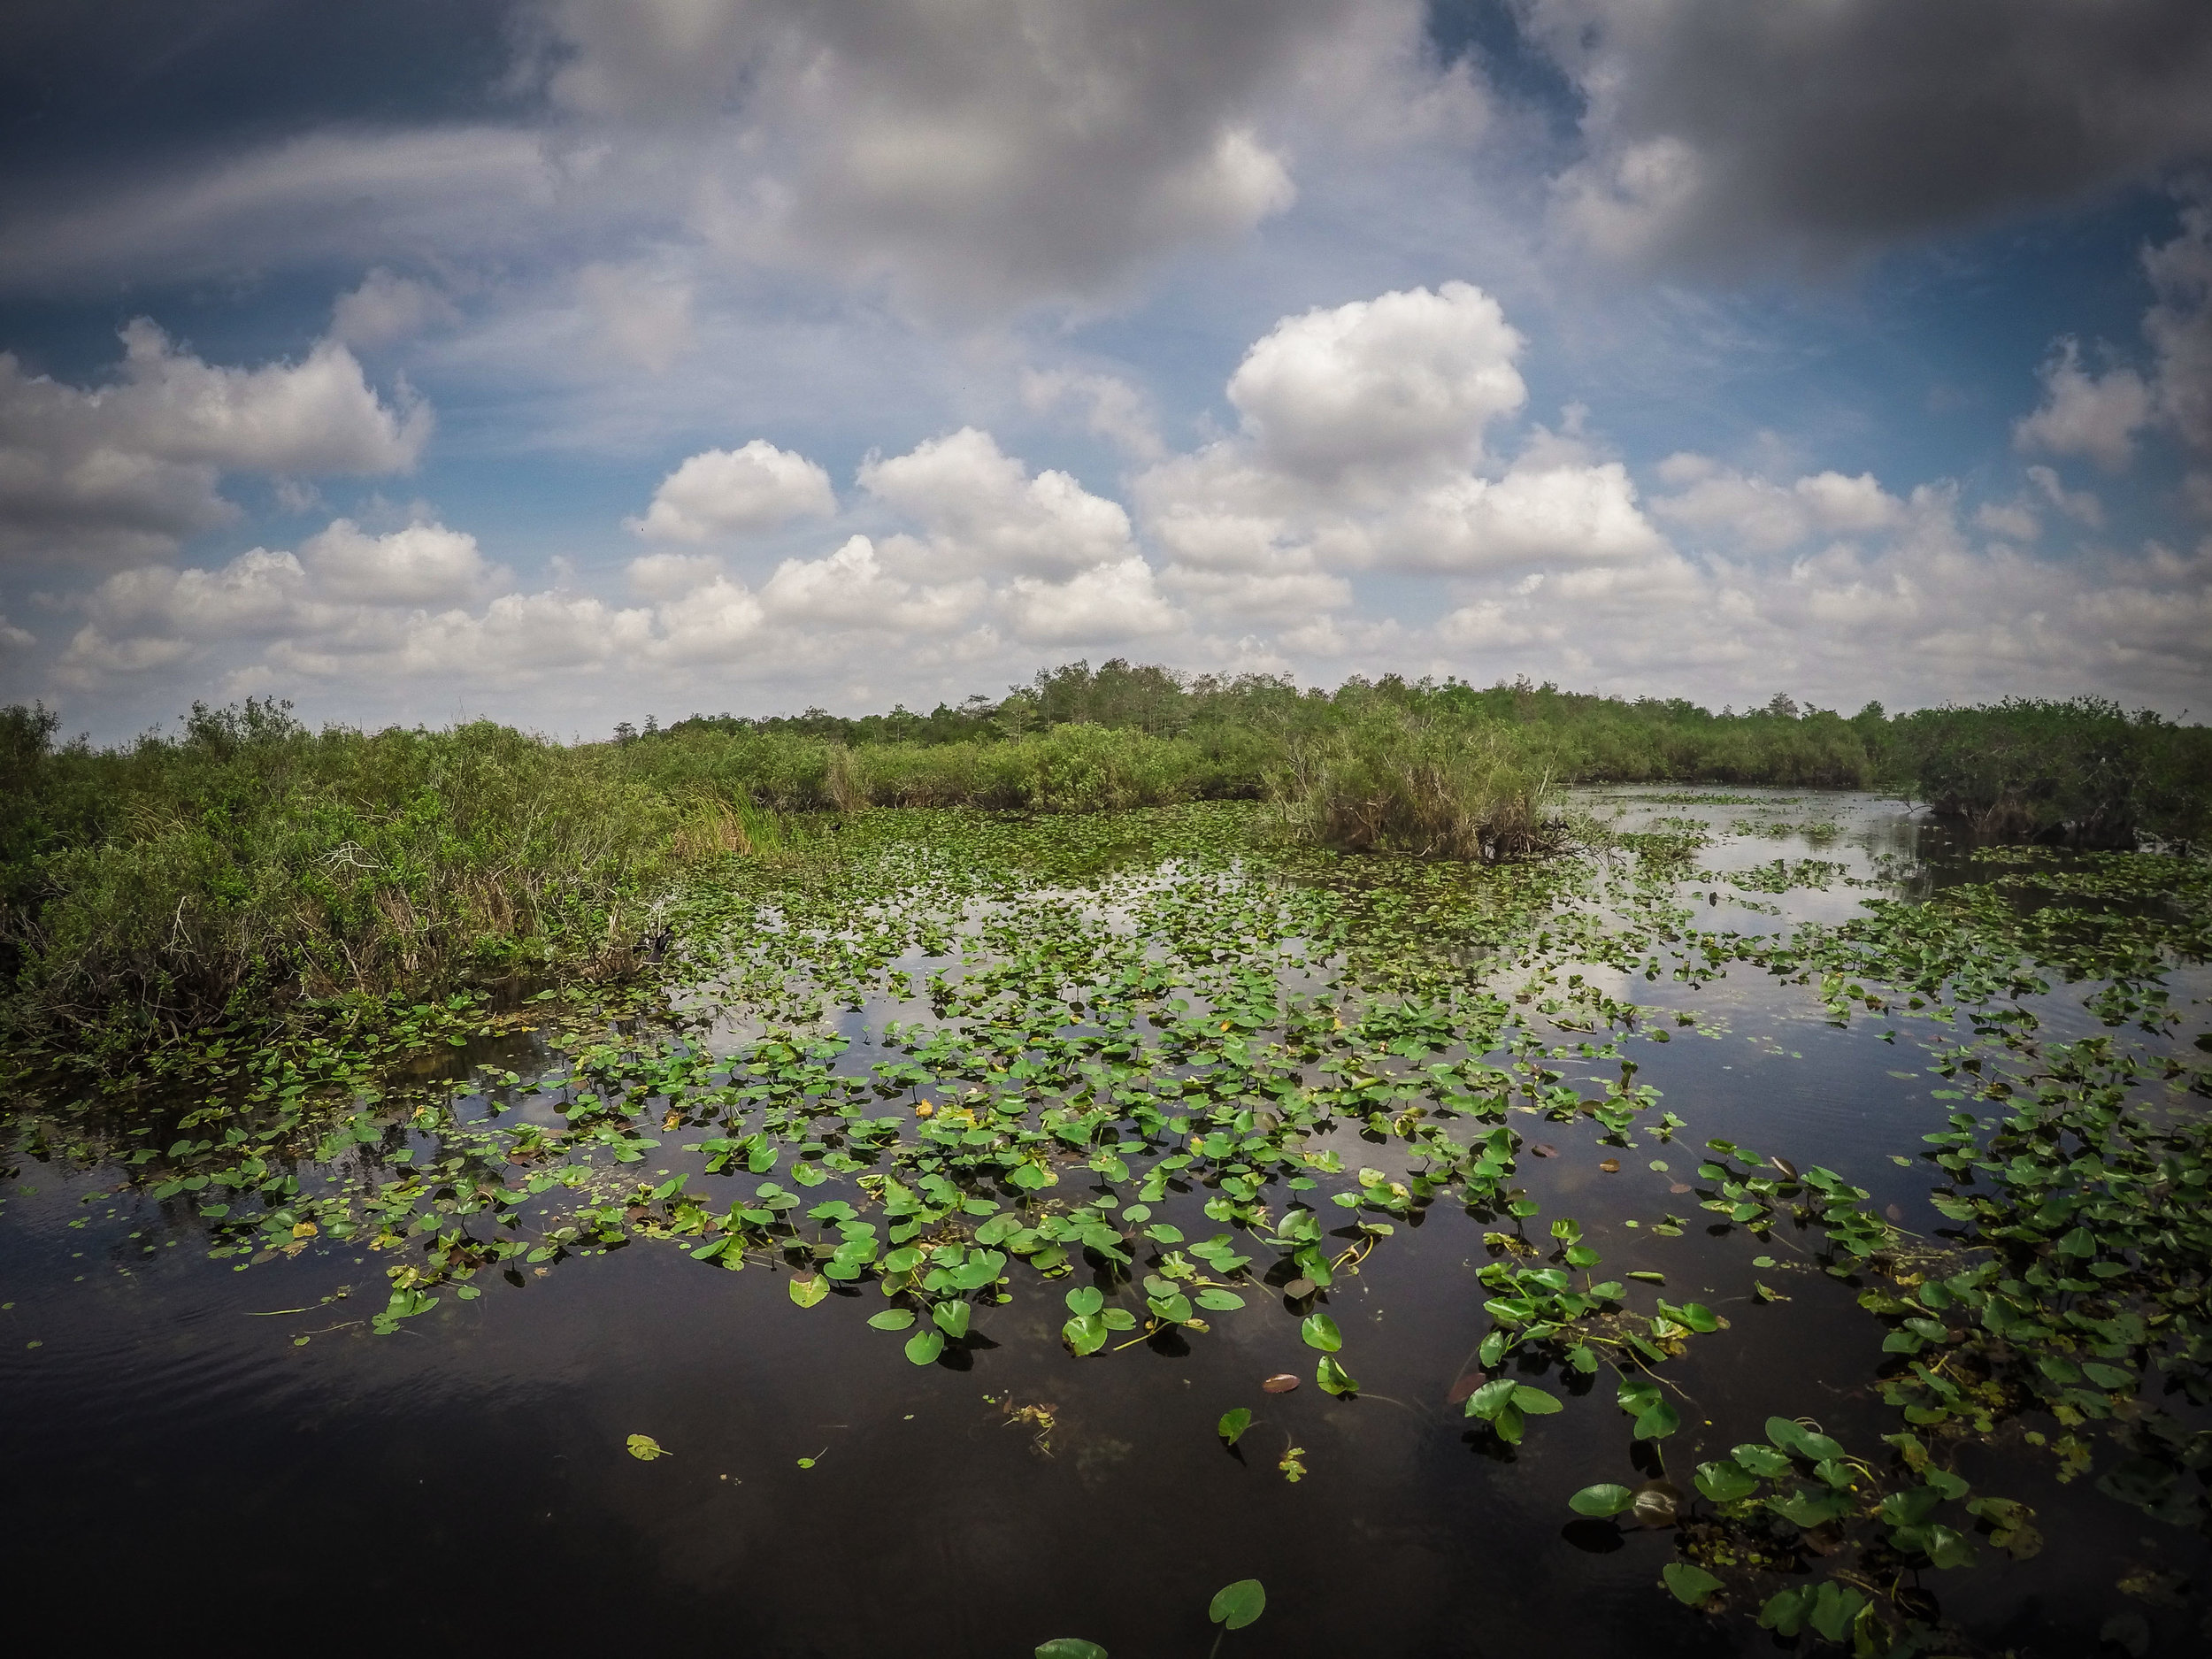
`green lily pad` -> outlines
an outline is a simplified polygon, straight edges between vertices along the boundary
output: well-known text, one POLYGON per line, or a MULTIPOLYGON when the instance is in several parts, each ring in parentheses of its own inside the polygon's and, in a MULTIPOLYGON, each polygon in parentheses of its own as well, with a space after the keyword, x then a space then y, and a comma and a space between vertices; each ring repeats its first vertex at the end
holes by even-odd
POLYGON ((1253 1624, 1263 1613, 1265 1604, 1265 1593, 1261 1581, 1246 1578, 1229 1585, 1214 1594, 1209 1608, 1209 1619, 1230 1630, 1240 1629, 1253 1624))

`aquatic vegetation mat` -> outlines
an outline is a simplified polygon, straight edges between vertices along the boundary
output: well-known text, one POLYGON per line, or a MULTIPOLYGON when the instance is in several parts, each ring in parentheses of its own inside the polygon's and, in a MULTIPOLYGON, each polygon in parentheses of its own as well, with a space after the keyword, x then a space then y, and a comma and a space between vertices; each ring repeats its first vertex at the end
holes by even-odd
MULTIPOLYGON (((780 858, 730 857, 669 908, 670 959, 650 984, 419 1005, 367 1044, 329 1032, 264 1049, 205 1038, 157 1094, 79 1095, 63 1080, 19 1082, 0 1229, 52 1167, 84 1173, 80 1222, 108 1228, 111 1279, 182 1245, 224 1271, 262 1274, 293 1346, 437 1336, 456 1307, 642 1249, 688 1274, 764 1276, 813 1331, 880 1344, 914 1371, 972 1372, 1038 1458, 1070 1455, 1063 1406, 995 1379, 1018 1348, 1050 1368, 1133 1367, 1132 1387, 1186 1387, 1210 1344, 1304 1356, 1203 1402, 1205 1452, 1279 1487, 1320 1488, 1348 1447, 1322 1414, 1394 1408, 1420 1415, 1425 1450, 1538 1482, 1551 1548, 1642 1560, 1650 1606, 1686 1644, 1757 1632, 1863 1654, 2031 1651, 2004 1563, 2098 1548, 2099 1526, 2164 1529, 2163 1566, 2059 1617, 2048 1652, 2084 1637, 2135 1652, 2200 1631, 2212 1459, 2211 1036, 2187 991, 2212 940, 2212 871, 2166 855, 2009 853, 1954 860, 1945 882, 1918 893, 1879 856, 1846 863, 1831 805, 1788 828, 1814 856, 1772 858, 1776 826, 1730 818, 1745 796, 1674 795, 1647 803, 1729 810, 1614 829, 1578 856, 1495 864, 1320 853, 1285 846, 1256 808, 1222 803, 1040 820, 964 811, 873 810, 780 858), (1801 1072, 1874 1050, 1909 1100, 1823 1164, 1784 1114, 1759 1132, 1703 1122, 1697 1082, 1742 1045, 1801 1072), (1423 1402, 1377 1397, 1372 1380, 1407 1325, 1464 1337, 1465 1357, 1423 1402), (1747 983, 1789 1010, 1791 1041, 1731 1031, 1747 983), (1818 1317, 1825 1348, 1784 1363, 1760 1323, 1818 1317), (1387 1277, 1393 1251, 1466 1268, 1426 1287, 1387 1277), (284 1288, 319 1262, 359 1271, 309 1299, 284 1288), (1538 1454, 1549 1436, 1571 1436, 1592 1481, 1538 1454), (1839 919, 1792 919, 1816 894, 1839 919), (1748 1384, 1733 1353, 1776 1368, 1748 1384)), ((609 1441, 657 1474, 696 1454, 663 1429, 627 1425, 609 1441)), ((1242 1578, 1211 1604, 1227 1652, 1265 1597, 1242 1578)), ((1104 1652, 1090 1640, 1010 1630, 1008 1651, 1104 1652)), ((783 1461, 814 1472, 830 1448, 803 1445, 783 1461)), ((1192 1455, 1141 1443, 1111 1456, 1192 1455)))

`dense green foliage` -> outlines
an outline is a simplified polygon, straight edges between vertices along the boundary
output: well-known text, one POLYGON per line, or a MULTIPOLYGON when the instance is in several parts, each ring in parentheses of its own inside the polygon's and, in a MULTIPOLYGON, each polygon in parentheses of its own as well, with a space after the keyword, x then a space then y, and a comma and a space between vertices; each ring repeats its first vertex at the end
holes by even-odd
POLYGON ((683 866, 703 856, 765 849, 794 832, 795 815, 918 806, 1064 812, 1266 797, 1276 829, 1314 845, 1497 861, 1557 845, 1556 787, 1601 780, 1889 788, 1928 801, 1986 834, 2124 846, 2138 830, 2202 839, 2212 823, 2212 733, 2090 700, 1927 710, 1890 720, 1877 703, 1847 718, 1777 697, 1759 710, 1716 714, 1682 700, 1619 700, 1530 685, 1353 680, 1330 693, 1267 677, 1193 678, 1118 661, 1047 671, 1002 699, 846 721, 820 712, 760 720, 703 717, 568 748, 484 721, 444 731, 307 731, 274 703, 192 711, 178 733, 107 751, 55 742, 56 720, 42 708, 0 710, 0 964, 10 1027, 75 1033, 70 1042, 126 1051, 239 1008, 408 992, 531 968, 598 974, 628 968, 683 866))

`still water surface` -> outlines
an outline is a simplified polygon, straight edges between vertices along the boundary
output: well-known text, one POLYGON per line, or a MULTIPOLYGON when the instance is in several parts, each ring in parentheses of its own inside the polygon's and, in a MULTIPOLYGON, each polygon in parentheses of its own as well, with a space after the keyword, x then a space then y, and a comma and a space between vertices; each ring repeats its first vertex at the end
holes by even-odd
MULTIPOLYGON (((105 1167, 75 1171, 28 1160, 0 1190, 0 1466, 7 1474, 0 1549, 17 1627, 437 1653, 489 1640, 511 1651, 701 1643, 743 1655, 1021 1655, 1049 1636, 1084 1635, 1123 1659, 1207 1653, 1207 1598, 1233 1578, 1264 1581, 1267 1614, 1223 1644, 1226 1655, 1651 1655, 1767 1649, 1770 1637, 1681 1608, 1655 1586, 1670 1536, 1575 1521, 1565 1499, 1591 1482, 1635 1479, 1609 1374, 1508 1451, 1457 1406, 1485 1332, 1482 1223, 1440 1202, 1327 1294, 1364 1391, 1341 1402, 1314 1388, 1295 1311, 1267 1294, 1200 1338, 1076 1361, 1058 1343, 1064 1286, 1014 1273, 1011 1302, 979 1311, 969 1348, 922 1369, 863 1321, 879 1298, 796 1308, 780 1273, 706 1271, 677 1249, 649 1244, 502 1280, 376 1337, 365 1322, 386 1294, 380 1258, 342 1240, 242 1272, 105 1167), (1234 1453, 1216 1438, 1215 1419, 1240 1404, 1258 1420, 1234 1453), (1297 1392, 1263 1395, 1259 1380, 1285 1371, 1310 1379, 1297 1392), (624 1446, 642 1432, 671 1455, 641 1463, 624 1446), (1294 1485, 1275 1466, 1293 1445, 1310 1472, 1294 1485)), ((1846 1443, 1872 1445, 1897 1419, 1871 1393, 1884 1329, 1777 1233, 1778 1269, 1755 1272, 1746 1237, 1654 1236, 1651 1219, 1697 1211, 1671 1188, 1717 1135, 1842 1171, 1909 1230, 1933 1231, 1926 1171, 1892 1162, 1941 1122, 1924 1052, 1878 1019, 1835 1029, 1811 991, 1743 967, 1703 987, 1616 980, 1616 995, 1698 1014, 1695 1031, 1640 1049, 1640 1074, 1691 1126, 1671 1149, 1642 1134, 1610 1174, 1590 1124, 1515 1125, 1558 1150, 1519 1167, 1544 1216, 1577 1215, 1610 1274, 1647 1267, 1732 1322, 1668 1368, 1691 1401, 1666 1454, 1677 1469, 1756 1438, 1770 1414, 1813 1416, 1846 1443), (1755 1305, 1754 1277, 1788 1299, 1755 1305)), ((2052 1549, 1943 1578, 1944 1612, 1992 1649, 2091 1654, 2131 1572, 2205 1579, 2205 1541, 2050 1477, 2047 1464, 1970 1447, 1962 1471, 2037 1507, 2052 1549)), ((1752 931, 1844 918, 1865 895, 1922 890, 1958 869, 1929 826, 1878 797, 1778 793, 1763 808, 1656 803, 1653 791, 1600 791, 1586 804, 1631 825, 1694 817, 1720 834, 1700 862, 1717 872, 1811 856, 1874 886, 1746 895, 1717 885, 1710 920, 1752 931), (1815 818, 1834 833, 1760 832, 1815 818)), ((850 1071, 883 1056, 865 1039, 917 1008, 883 1001, 844 1017, 850 1071)), ((474 1047, 457 1064, 532 1072, 552 1058, 523 1037, 474 1047)), ((2096 1029, 2064 986, 2037 1009, 2055 1030, 2096 1029)), ((2151 1611, 2160 1640, 2189 1643, 2200 1605, 2151 1611)), ((655 1167, 698 1169, 669 1134, 655 1167)), ((1194 1196, 1161 1212, 1207 1231, 1194 1196)), ((2176 1002, 2207 991, 2193 972, 2175 979, 2176 1002)), ((1348 1164, 1379 1156, 1344 1131, 1348 1164)))

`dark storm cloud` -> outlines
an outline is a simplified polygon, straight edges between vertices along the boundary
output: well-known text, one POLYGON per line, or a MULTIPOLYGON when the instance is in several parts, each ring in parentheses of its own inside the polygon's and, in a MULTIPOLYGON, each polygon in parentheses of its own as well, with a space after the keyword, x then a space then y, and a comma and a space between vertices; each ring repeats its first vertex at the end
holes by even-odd
POLYGON ((1847 256, 2021 211, 2053 206, 2212 153, 2212 6, 2198 0, 1518 0, 1525 29, 1549 49, 1585 96, 1587 156, 1560 180, 1562 211, 1586 234, 1616 252, 1709 264, 1778 252, 1817 258, 1847 256))
POLYGON ((317 0, 11 0, 5 17, 6 48, 0 59, 0 157, 11 170, 242 142, 334 122, 389 123, 469 118, 492 99, 512 50, 508 0, 379 0, 375 4, 334 4, 317 0))

